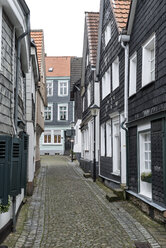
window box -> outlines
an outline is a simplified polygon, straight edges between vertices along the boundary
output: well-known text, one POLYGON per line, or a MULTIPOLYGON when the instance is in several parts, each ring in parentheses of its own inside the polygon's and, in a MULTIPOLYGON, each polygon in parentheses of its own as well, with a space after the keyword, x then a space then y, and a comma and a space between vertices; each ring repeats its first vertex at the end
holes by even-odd
POLYGON ((141 175, 141 179, 143 182, 152 183, 152 173, 150 172, 143 172, 141 175))

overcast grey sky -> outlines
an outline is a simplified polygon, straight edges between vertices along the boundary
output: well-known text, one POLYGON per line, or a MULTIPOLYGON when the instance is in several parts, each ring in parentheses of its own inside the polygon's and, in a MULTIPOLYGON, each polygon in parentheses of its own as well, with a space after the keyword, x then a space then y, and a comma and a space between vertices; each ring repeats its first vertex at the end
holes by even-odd
POLYGON ((84 25, 85 11, 99 12, 99 4, 100 0, 25 0, 30 10, 31 16, 31 29, 43 29, 45 38, 45 51, 48 56, 82 56, 83 42, 84 25))

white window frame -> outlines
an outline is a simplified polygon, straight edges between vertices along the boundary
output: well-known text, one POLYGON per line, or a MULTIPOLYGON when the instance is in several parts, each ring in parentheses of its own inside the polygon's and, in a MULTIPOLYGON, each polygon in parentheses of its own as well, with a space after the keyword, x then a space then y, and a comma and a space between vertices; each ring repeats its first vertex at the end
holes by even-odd
POLYGON ((155 34, 153 34, 145 43, 142 47, 142 87, 146 85, 155 80, 155 34))
POLYGON ((137 75, 137 54, 136 52, 131 56, 130 61, 130 73, 129 88, 129 96, 131 96, 135 94, 136 92, 137 75))
POLYGON ((48 103, 48 106, 47 108, 46 106, 44 112, 44 121, 48 122, 53 120, 53 104, 52 103, 48 103), (50 120, 46 119, 45 118, 45 113, 48 112, 46 113, 51 112, 51 119, 50 120), (51 108, 50 112, 48 109, 49 106, 50 107, 51 107, 51 108))
POLYGON ((58 96, 65 97, 63 96, 68 96, 68 81, 66 80, 61 81, 63 80, 59 80, 58 83, 58 96), (66 88, 66 93, 64 93, 64 91, 66 88), (61 88, 63 92, 62 94, 61 92, 61 88))
POLYGON ((53 142, 55 144, 62 144, 62 141, 61 130, 53 130, 53 142), (58 140, 58 136, 60 136, 60 142, 54 142, 54 138, 56 138, 54 136, 57 136, 57 140, 58 140))
POLYGON ((85 110, 85 96, 83 96, 82 99, 82 109, 84 113, 85 110))
POLYGON ((103 99, 108 95, 111 93, 111 72, 110 68, 111 70, 110 66, 107 71, 105 73, 102 78, 102 99, 103 99))
POLYGON ((48 80, 46 81, 47 87, 47 97, 53 96, 53 80, 48 80), (49 90, 51 90, 51 93, 49 93, 49 90))
POLYGON ((109 22, 106 27, 104 34, 105 38, 105 47, 106 47, 110 40, 112 35, 112 24, 113 23, 109 22))
POLYGON ((104 122, 101 126, 101 156, 105 156, 105 124, 104 122))
POLYGON ((68 104, 58 104, 58 121, 68 121, 68 104), (61 120, 60 117, 60 107, 66 107, 66 119, 65 120, 61 120))
POLYGON ((91 100, 91 84, 90 82, 87 89, 87 93, 88 103, 88 108, 90 106, 91 100))
MULTIPOLYGON (((52 144, 52 139, 51 130, 44 130, 43 137, 43 143, 44 145, 48 145, 52 144), (51 142, 46 142, 45 141, 45 135, 50 136, 51 136, 51 142)), ((48 141, 48 137, 47 140, 48 141)))
POLYGON ((107 157, 112 157, 112 132, 111 127, 112 129, 111 120, 110 120, 106 122, 106 153, 107 157))
POLYGON ((113 92, 118 86, 119 88, 119 57, 117 57, 112 64, 112 88, 113 92))

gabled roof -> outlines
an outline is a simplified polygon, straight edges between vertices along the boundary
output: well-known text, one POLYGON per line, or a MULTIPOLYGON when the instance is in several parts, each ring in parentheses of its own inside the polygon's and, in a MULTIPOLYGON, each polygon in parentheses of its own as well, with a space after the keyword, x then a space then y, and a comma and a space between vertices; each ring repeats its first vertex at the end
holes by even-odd
POLYGON ((37 48, 37 53, 38 59, 39 69, 41 73, 41 66, 42 58, 42 54, 44 50, 43 51, 44 45, 44 35, 43 30, 32 30, 31 33, 31 37, 34 41, 37 48))
POLYGON ((97 12, 85 12, 85 17, 87 28, 87 35, 89 47, 89 58, 92 66, 96 66, 97 47, 98 43, 98 35, 99 17, 99 13, 97 12))
POLYGON ((71 56, 47 56, 46 58, 45 56, 46 72, 46 76, 49 77, 62 77, 69 76, 70 78, 70 66, 71 56))
POLYGON ((127 23, 130 10, 131 0, 110 0, 112 8, 114 13, 115 19, 116 20, 119 31, 121 31, 126 28, 127 23))

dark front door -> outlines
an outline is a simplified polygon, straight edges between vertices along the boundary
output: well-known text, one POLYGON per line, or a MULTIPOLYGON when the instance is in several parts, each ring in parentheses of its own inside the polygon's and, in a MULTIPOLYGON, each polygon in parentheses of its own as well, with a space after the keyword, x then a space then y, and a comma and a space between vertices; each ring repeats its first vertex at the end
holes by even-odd
POLYGON ((71 142, 70 139, 71 141, 71 137, 67 135, 67 133, 65 130, 65 155, 70 155, 71 146, 71 142))

